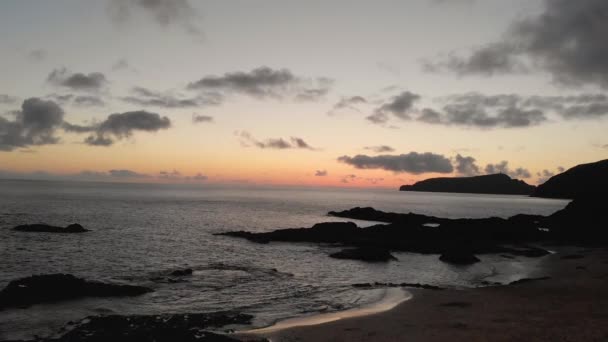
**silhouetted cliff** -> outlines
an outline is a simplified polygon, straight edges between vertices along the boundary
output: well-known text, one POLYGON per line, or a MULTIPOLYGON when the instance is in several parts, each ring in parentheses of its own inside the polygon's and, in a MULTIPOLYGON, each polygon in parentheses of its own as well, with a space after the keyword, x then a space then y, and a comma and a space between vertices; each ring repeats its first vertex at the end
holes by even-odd
POLYGON ((532 196, 536 197, 576 199, 577 198, 601 198, 605 199, 606 194, 608 194, 608 159, 596 162, 578 165, 560 174, 554 176, 538 187, 532 196))
POLYGON ((511 178, 504 174, 487 175, 470 177, 438 178, 433 178, 418 182, 413 185, 405 185, 400 187, 400 191, 446 192, 453 193, 468 193, 491 194, 502 194, 529 195, 534 192, 535 186, 527 184, 523 181, 511 178))

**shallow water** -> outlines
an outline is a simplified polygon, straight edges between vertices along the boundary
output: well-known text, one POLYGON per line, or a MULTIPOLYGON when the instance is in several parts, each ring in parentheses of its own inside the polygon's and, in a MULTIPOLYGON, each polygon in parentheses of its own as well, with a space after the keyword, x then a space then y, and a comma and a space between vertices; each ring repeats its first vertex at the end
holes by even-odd
MULTIPOLYGON (((400 260, 380 265, 327 258, 337 247, 308 244, 273 243, 261 245, 238 239, 211 234, 232 230, 268 231, 280 228, 307 227, 319 222, 345 220, 326 216, 329 210, 342 210, 358 206, 372 206, 383 211, 410 212, 446 217, 506 217, 519 213, 547 215, 564 207, 568 201, 512 196, 400 192, 389 190, 194 187, 174 185, 114 184, 37 181, 0 181, 0 287, 4 287, 10 280, 34 274, 64 272, 90 279, 135 283, 153 287, 155 292, 134 298, 104 299, 89 299, 0 312, 0 338, 20 338, 54 331, 69 321, 95 314, 147 314, 169 312, 203 312, 232 309, 255 315, 254 327, 266 326, 280 319, 315 312, 333 312, 369 304, 384 297, 384 292, 356 289, 350 284, 366 282, 417 282, 445 286, 471 286, 488 277, 507 280, 522 277, 538 266, 539 260, 521 257, 513 260, 492 256, 480 256, 484 262, 463 268, 448 265, 437 260, 437 255, 394 253, 400 260), (14 225, 38 222, 60 225, 76 222, 93 231, 74 235, 28 234, 10 230, 14 225), (151 280, 175 269, 193 267, 194 275, 178 283, 151 280)), ((361 226, 372 223, 355 221, 361 226)))

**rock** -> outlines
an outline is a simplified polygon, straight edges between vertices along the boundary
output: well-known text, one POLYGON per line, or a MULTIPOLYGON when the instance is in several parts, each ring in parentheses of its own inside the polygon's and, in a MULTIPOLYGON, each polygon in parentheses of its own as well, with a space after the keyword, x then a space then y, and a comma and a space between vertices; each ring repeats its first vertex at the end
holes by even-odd
POLYGON ((585 257, 582 255, 576 254, 572 254, 570 255, 565 255, 560 257, 560 259, 569 260, 581 259, 585 257))
POLYGON ((87 297, 110 297, 137 296, 153 291, 145 287, 139 286, 112 284, 93 281, 88 281, 81 279, 69 274, 49 274, 47 275, 37 275, 16 280, 11 281, 0 293, 0 309, 12 307, 27 307, 35 304, 75 299, 87 297))
POLYGON ((180 277, 189 276, 193 274, 193 270, 190 268, 185 269, 172 271, 170 275, 176 277, 180 277))
POLYGON ((427 284, 413 283, 384 283, 377 282, 373 283, 360 283, 352 284, 353 287, 358 288, 366 288, 389 287, 405 287, 418 288, 432 290, 443 290, 444 288, 432 285, 427 284))
POLYGON ((365 261, 372 262, 384 262, 392 260, 398 260, 387 249, 370 247, 360 247, 362 248, 345 249, 341 251, 336 253, 330 254, 330 257, 340 259, 349 259, 365 261))
POLYGON ((71 224, 64 228, 64 227, 53 226, 44 224, 40 224, 20 225, 13 228, 13 230, 17 231, 26 232, 34 232, 57 233, 81 233, 89 231, 79 224, 75 223, 71 224))
POLYGON ((454 264, 463 265, 467 265, 476 263, 480 261, 472 252, 466 249, 452 248, 442 254, 439 259, 444 262, 454 264))
POLYGON ((228 336, 211 332, 207 329, 215 329, 229 325, 239 325, 250 324, 253 316, 244 314, 220 312, 216 313, 171 314, 159 315, 142 315, 124 316, 116 315, 88 317, 75 325, 67 328, 65 333, 58 338, 40 339, 35 340, 41 342, 125 342, 140 341, 171 342, 175 341, 184 342, 228 342, 239 341, 228 336))
POLYGON ((551 279, 550 277, 546 276, 545 277, 531 278, 523 278, 509 283, 506 285, 515 285, 529 282, 541 280, 546 280, 551 279))
POLYGON ((433 178, 420 181, 412 185, 405 185, 400 187, 400 191, 444 192, 449 193, 467 193, 529 195, 533 193, 536 187, 528 184, 523 181, 515 179, 511 179, 508 175, 502 174, 487 175, 468 177, 449 177, 433 178))
POLYGON ((578 165, 564 172, 552 177, 544 183, 538 186, 532 195, 536 197, 575 199, 589 199, 604 200, 608 194, 608 158, 597 162, 578 165))

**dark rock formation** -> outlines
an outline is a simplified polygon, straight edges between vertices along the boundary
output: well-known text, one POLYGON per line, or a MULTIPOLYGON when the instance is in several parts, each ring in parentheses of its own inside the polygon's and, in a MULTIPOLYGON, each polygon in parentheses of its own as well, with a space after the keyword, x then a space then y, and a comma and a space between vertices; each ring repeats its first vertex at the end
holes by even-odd
POLYGON ((140 295, 153 291, 146 287, 127 285, 111 284, 94 281, 88 281, 81 279, 69 274, 49 274, 47 275, 37 275, 12 281, 0 292, 0 309, 12 307, 27 307, 39 303, 54 302, 81 298, 86 297, 111 297, 134 296, 140 295))
POLYGON ((227 336, 211 332, 207 329, 219 328, 229 325, 239 325, 250 324, 252 318, 251 314, 215 313, 179 314, 171 315, 145 315, 123 316, 116 315, 88 317, 74 327, 70 327, 60 338, 37 339, 38 342, 144 342, 152 341, 159 342, 172 342, 176 341, 183 342, 197 341, 210 342, 225 342, 240 341, 227 336))
POLYGON ((545 277, 531 278, 524 278, 517 280, 511 282, 506 285, 514 285, 531 282, 533 281, 546 280, 551 279, 550 277, 546 276, 545 277))
POLYGON ((403 287, 418 288, 432 290, 443 290, 444 288, 432 285, 427 284, 413 283, 386 283, 377 282, 373 283, 357 283, 352 285, 353 287, 360 288, 366 288, 389 287, 403 287))
POLYGON ((405 185, 400 187, 400 191, 444 192, 451 193, 467 193, 492 194, 530 195, 534 192, 535 186, 530 185, 521 180, 513 179, 504 174, 493 174, 491 175, 486 175, 470 177, 451 177, 433 178, 424 180, 411 185, 405 185))
POLYGON ((339 252, 334 253, 329 255, 330 257, 340 259, 349 259, 365 261, 372 262, 384 262, 392 260, 398 260, 387 249, 370 247, 361 247, 359 248, 345 249, 339 252))
POLYGON ((472 253, 471 249, 463 248, 451 248, 443 253, 439 258, 441 261, 453 264, 462 265, 467 265, 476 263, 481 261, 472 253))
POLYGON ((71 224, 66 227, 61 227, 48 225, 44 224, 40 224, 20 225, 13 228, 13 230, 17 231, 26 232, 34 232, 57 233, 81 233, 89 231, 83 227, 79 224, 75 223, 76 224, 71 224))
POLYGON ((554 198, 577 199, 587 199, 606 200, 606 195, 608 195, 608 159, 596 162, 578 165, 560 174, 554 176, 538 187, 532 196, 539 197, 554 198))
POLYGON ((187 268, 185 269, 172 271, 170 275, 176 277, 180 277, 189 276, 193 274, 193 270, 191 268, 187 268))
POLYGON ((563 209, 551 215, 542 221, 542 225, 549 228, 557 240, 594 245, 598 244, 602 245, 608 243, 608 203, 605 199, 587 198, 578 198, 571 202, 563 209))
POLYGON ((272 241, 330 243, 356 247, 369 247, 411 252, 440 254, 450 249, 465 245, 475 254, 504 253, 515 255, 545 254, 535 247, 505 247, 509 245, 542 241, 549 233, 537 229, 537 217, 528 215, 519 216, 512 220, 499 218, 473 219, 449 219, 413 214, 402 214, 386 213, 369 208, 356 208, 345 212, 329 213, 338 216, 347 216, 351 213, 355 214, 353 218, 362 219, 367 214, 374 220, 380 220, 391 223, 375 225, 365 228, 359 228, 353 223, 347 222, 343 223, 335 222, 317 224, 310 228, 285 229, 262 233, 238 231, 216 234, 245 238, 253 242, 264 243, 272 241), (422 225, 429 222, 438 223, 439 227, 427 227, 422 225))

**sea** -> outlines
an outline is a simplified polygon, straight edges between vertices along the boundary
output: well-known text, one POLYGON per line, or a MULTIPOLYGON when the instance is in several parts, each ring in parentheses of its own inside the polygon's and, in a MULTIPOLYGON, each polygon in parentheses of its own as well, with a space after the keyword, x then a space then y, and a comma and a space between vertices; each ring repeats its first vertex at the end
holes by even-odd
POLYGON ((385 211, 404 213, 411 212, 450 218, 508 217, 519 213, 548 215, 564 207, 569 201, 518 196, 406 192, 384 189, 264 187, 162 184, 93 183, 70 181, 0 180, 0 290, 12 280, 36 274, 69 273, 86 279, 147 286, 155 289, 152 293, 130 298, 92 298, 0 311, 0 340, 50 335, 70 321, 75 322, 91 315, 185 313, 235 311, 254 315, 251 328, 265 327, 283 319, 349 310, 384 300, 388 289, 356 289, 352 284, 375 282, 398 283, 407 282, 459 288, 479 286, 483 280, 508 281, 525 277, 541 267, 542 259, 521 257, 509 259, 494 255, 481 255, 482 262, 466 267, 453 266, 439 261, 437 256, 395 252, 398 261, 371 263, 329 258, 329 254, 338 250, 339 246, 302 243, 280 243, 258 244, 213 233, 241 230, 260 232, 284 228, 310 227, 316 223, 331 221, 352 221, 363 227, 377 223, 329 217, 328 211, 370 206, 385 211), (17 224, 43 223, 62 226, 77 222, 92 231, 80 234, 23 233, 11 230, 17 224), (177 282, 166 277, 172 270, 193 268, 194 274, 177 282))

